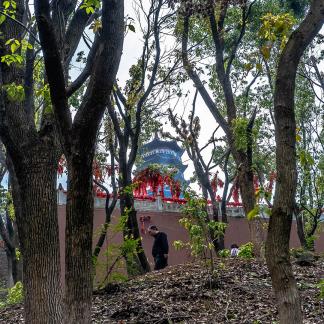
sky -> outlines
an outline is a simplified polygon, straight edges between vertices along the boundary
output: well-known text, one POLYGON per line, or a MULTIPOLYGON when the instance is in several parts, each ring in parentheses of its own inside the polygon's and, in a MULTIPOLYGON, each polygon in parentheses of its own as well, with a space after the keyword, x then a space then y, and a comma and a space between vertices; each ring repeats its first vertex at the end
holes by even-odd
MULTIPOLYGON (((135 64, 142 52, 142 41, 140 32, 128 32, 128 33, 124 42, 124 48, 118 73, 118 78, 123 84, 128 78, 128 72, 131 65, 135 64)), ((214 118, 205 105, 199 95, 198 95, 196 107, 196 115, 199 116, 202 128, 201 134, 199 140, 202 145, 203 146, 211 137, 218 124, 216 122, 214 118)), ((188 166, 185 172, 185 177, 188 181, 194 172, 194 167, 185 151, 182 160, 188 166)), ((190 110, 193 94, 188 98, 184 99, 178 103, 176 112, 177 110, 181 115, 186 104, 188 104, 188 110, 190 110)), ((125 1, 125 14, 135 18, 133 7, 132 5, 133 1, 125 1)), ((174 133, 172 128, 167 120, 167 124, 163 124, 163 131, 174 133)), ((208 160, 212 150, 208 148, 202 152, 207 161, 208 160)), ((134 23, 136 31, 140 30, 136 21, 134 23)), ((193 189, 198 190, 198 186, 193 185, 193 189)), ((188 84, 188 89, 192 85, 188 84)))
MULTIPOLYGON (((117 78, 122 82, 128 78, 128 71, 131 65, 135 63, 138 59, 142 50, 141 34, 136 21, 134 22, 136 33, 129 32, 126 37, 124 44, 124 49, 117 78)), ((199 140, 202 146, 209 140, 213 132, 218 125, 199 95, 198 94, 196 109, 196 115, 199 116, 201 124, 201 132, 199 140)), ((184 153, 183 158, 184 164, 188 164, 188 168, 185 172, 185 178, 188 179, 194 174, 194 168, 186 153, 184 153)), ((133 7, 134 1, 129 0, 125 2, 125 14, 135 18, 133 7)), ((211 148, 203 151, 203 157, 208 161, 211 153, 211 148)), ((182 103, 178 104, 176 111, 181 114, 185 105, 185 99, 182 103)), ((167 131, 172 132, 172 128, 168 123, 163 125, 163 131, 167 131)), ((188 102, 188 110, 191 108, 193 92, 189 101, 188 102)), ((194 89, 190 81, 188 81, 187 86, 188 88, 194 89)), ((320 70, 323 71, 324 63, 321 61, 320 70)), ((193 188, 198 191, 198 186, 194 185, 193 188)), ((324 32, 324 26, 321 31, 322 35, 324 32)), ((222 173, 220 169, 220 177, 222 177, 222 173)), ((221 136, 224 135, 220 133, 221 136)))

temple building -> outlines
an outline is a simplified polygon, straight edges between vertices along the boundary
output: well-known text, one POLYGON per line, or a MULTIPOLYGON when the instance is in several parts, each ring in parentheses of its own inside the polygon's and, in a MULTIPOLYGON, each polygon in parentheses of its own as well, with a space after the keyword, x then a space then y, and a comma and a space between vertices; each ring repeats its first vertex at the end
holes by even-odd
MULTIPOLYGON (((136 173, 144 169, 145 169, 151 165, 161 165, 161 167, 167 167, 172 168, 177 170, 174 179, 179 181, 183 189, 188 183, 184 177, 184 172, 188 166, 183 164, 181 158, 185 150, 178 145, 176 141, 165 141, 160 139, 156 133, 152 141, 143 145, 139 152, 141 158, 141 162, 137 164, 136 173)), ((171 192, 170 187, 164 185, 164 197, 171 198, 171 192)))

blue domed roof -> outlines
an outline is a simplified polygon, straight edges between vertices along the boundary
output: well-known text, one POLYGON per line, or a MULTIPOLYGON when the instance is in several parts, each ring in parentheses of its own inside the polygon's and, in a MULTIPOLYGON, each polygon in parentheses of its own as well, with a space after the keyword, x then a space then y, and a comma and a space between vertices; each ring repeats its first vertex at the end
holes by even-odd
POLYGON ((163 141, 155 134, 154 139, 150 142, 143 145, 139 152, 143 161, 137 165, 137 171, 143 170, 151 165, 156 164, 173 167, 179 171, 177 173, 174 178, 178 180, 182 183, 186 183, 184 176, 184 172, 188 166, 183 164, 181 158, 185 150, 181 148, 176 141, 163 141))
POLYGON ((169 150, 174 152, 181 157, 184 152, 184 149, 183 149, 178 145, 176 141, 164 141, 160 139, 159 139, 157 135, 155 135, 154 139, 150 142, 146 144, 145 144, 141 147, 140 152, 141 155, 156 149, 162 149, 169 150))

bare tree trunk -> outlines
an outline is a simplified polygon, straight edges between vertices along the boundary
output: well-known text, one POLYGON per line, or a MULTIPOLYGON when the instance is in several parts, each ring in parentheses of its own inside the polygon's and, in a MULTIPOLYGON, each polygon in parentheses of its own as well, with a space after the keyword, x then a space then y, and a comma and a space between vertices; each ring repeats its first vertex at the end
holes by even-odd
POLYGON ((297 182, 296 159, 296 127, 294 107, 294 94, 296 73, 300 59, 304 51, 319 31, 324 21, 324 5, 323 1, 312 0, 310 9, 305 19, 290 37, 280 57, 277 72, 274 101, 276 148, 277 181, 272 212, 270 219, 266 247, 266 258, 278 306, 280 323, 285 324, 302 324, 302 313, 300 300, 296 282, 294 278, 290 261, 289 248, 290 232, 295 203, 295 195, 297 182))
POLYGON ((9 239, 10 242, 6 250, 8 262, 8 271, 9 285, 7 286, 11 287, 17 282, 18 262, 16 254, 16 248, 18 248, 19 247, 15 245, 15 243, 14 239, 15 235, 13 227, 12 222, 9 215, 8 208, 6 211, 6 226, 9 239))
POLYGON ((7 287, 10 288, 14 286, 13 273, 13 254, 8 251, 8 249, 6 249, 7 260, 8 264, 8 272, 7 276, 8 280, 7 281, 7 287))
MULTIPOLYGON (((232 62, 237 52, 233 52, 226 67, 224 57, 224 47, 223 30, 226 13, 228 5, 224 3, 221 10, 219 21, 215 16, 214 10, 210 10, 208 16, 213 39, 213 44, 215 47, 215 59, 217 76, 222 88, 224 94, 228 121, 226 121, 214 101, 210 96, 203 83, 193 68, 193 65, 189 62, 188 53, 189 23, 189 16, 184 16, 184 25, 182 37, 182 55, 183 65, 188 75, 194 83, 205 103, 217 122, 225 133, 230 148, 239 172, 238 178, 239 182, 243 206, 246 214, 255 208, 255 198, 253 182, 252 161, 251 159, 252 153, 250 144, 246 152, 237 148, 235 144, 234 136, 232 128, 232 122, 236 120, 237 116, 237 111, 230 78, 230 71, 232 62)), ((250 222, 251 239, 254 244, 254 252, 260 256, 262 243, 262 229, 259 221, 256 219, 250 222)), ((256 112, 256 110, 249 122, 249 126, 247 130, 247 135, 250 143, 251 138, 251 132, 256 112)), ((242 25, 241 36, 243 37, 245 30, 246 19, 242 25)), ((240 43, 242 38, 238 39, 240 43)))
POLYGON ((17 215, 17 221, 21 246, 21 251, 23 255, 23 264, 24 304, 25 319, 26 323, 37 324, 62 323, 62 295, 60 279, 60 267, 57 204, 55 192, 56 176, 57 168, 55 154, 48 150, 40 149, 31 153, 30 158, 17 166, 16 169, 20 188, 22 207, 22 213, 17 215))
MULTIPOLYGON (((5 224, 2 218, 2 216, 0 216, 0 234, 3 241, 4 241, 5 251, 7 259, 7 268, 6 281, 5 279, 6 285, 4 286, 9 287, 9 288, 13 286, 13 275, 12 271, 13 267, 13 259, 15 250, 13 246, 12 242, 10 239, 10 235, 8 229, 5 224)), ((5 264, 4 266, 3 264, 3 270, 4 268, 5 264)))
MULTIPOLYGON (((197 170, 196 172, 197 174, 201 183, 203 195, 206 201, 206 211, 208 218, 208 219, 204 220, 210 222, 210 218, 208 214, 208 208, 207 201, 210 195, 212 203, 212 219, 216 222, 220 221, 219 220, 218 215, 218 207, 217 202, 214 196, 215 194, 212 189, 210 185, 209 187, 206 182, 206 177, 203 175, 199 176, 197 170), (207 185, 202 184, 202 182, 203 182, 207 185), (205 181, 202 181, 203 178, 205 181)), ((212 230, 210 230, 209 233, 210 239, 212 240, 216 254, 221 250, 224 249, 224 237, 225 236, 221 235, 218 237, 215 236, 212 230)))
POLYGON ((300 212, 295 212, 296 222, 297 228, 297 232, 298 236, 301 246, 305 249, 307 249, 306 236, 305 238, 304 225, 303 220, 300 212))
MULTIPOLYGON (((102 229, 99 237, 93 252, 93 257, 96 258, 99 256, 102 247, 107 237, 107 233, 108 227, 111 221, 111 217, 116 205, 117 201, 117 193, 114 189, 113 195, 113 199, 110 205, 109 204, 110 199, 109 194, 110 194, 108 188, 103 185, 95 180, 94 181, 96 185, 97 185, 106 192, 105 211, 105 222, 102 229)), ((113 185, 114 187, 117 185, 113 185)), ((112 180, 115 181, 114 179, 112 180)), ((114 178, 114 174, 113 177, 114 178)))
MULTIPOLYGON (((133 273, 139 274, 148 272, 151 270, 141 242, 141 238, 140 234, 136 215, 137 215, 136 211, 134 207, 134 200, 131 193, 128 193, 126 189, 126 192, 122 193, 120 199, 120 210, 122 216, 127 214, 128 218, 127 219, 126 228, 124 232, 124 236, 127 235, 139 240, 138 247, 138 252, 135 256, 135 264, 131 264, 127 262, 127 270, 130 275, 135 274, 133 273)), ((123 164, 120 158, 120 167, 121 177, 120 182, 121 192, 123 192, 123 189, 128 188, 132 184, 131 179, 131 175, 127 168, 123 168, 123 164)))
POLYGON ((280 323, 289 324, 302 323, 301 305, 298 291, 295 279, 293 275, 290 262, 289 245, 291 221, 287 214, 280 210, 273 210, 270 221, 266 249, 267 263, 271 275, 273 288, 274 289, 278 305, 280 323))
POLYGON ((224 185, 222 198, 221 205, 221 211, 222 215, 221 215, 223 224, 224 223, 228 223, 227 216, 227 210, 226 206, 227 202, 227 197, 229 186, 230 181, 228 171, 228 162, 230 154, 230 151, 225 158, 224 169, 225 178, 224 185))
MULTIPOLYGON (((303 248, 308 250, 307 242, 306 238, 303 218, 300 212, 299 213, 295 213, 296 218, 297 230, 298 235, 303 248)), ((304 172, 301 186, 300 195, 300 201, 301 211, 303 211, 303 206, 307 205, 307 200, 305 196, 307 186, 309 189, 310 180, 310 176, 306 176, 308 172, 304 172)), ((305 127, 303 120, 301 126, 302 132, 302 136, 303 140, 302 141, 304 150, 307 151, 307 143, 305 127)), ((310 192, 310 204, 312 207, 312 195, 310 192)), ((309 172, 309 167, 307 164, 307 168, 309 172)))
MULTIPOLYGON (((247 157, 240 156, 240 152, 236 154, 233 154, 235 161, 238 166, 238 175, 240 190, 244 210, 246 217, 249 212, 255 208, 255 196, 253 178, 252 163, 248 161, 247 157)), ((254 252, 257 257, 261 256, 262 245, 264 241, 264 238, 262 226, 259 217, 255 217, 255 218, 249 221, 250 237, 253 243, 254 247, 254 252)))
MULTIPOLYGON (((215 222, 219 222, 219 213, 218 202, 216 201, 215 194, 212 189, 211 186, 209 186, 208 191, 211 199, 212 207, 212 213, 213 219, 215 222)), ((218 237, 214 238, 213 239, 214 244, 216 253, 225 248, 224 241, 224 237, 225 233, 224 232, 222 236, 221 233, 218 237)))
POLYGON ((75 157, 81 156, 76 154, 72 159, 72 166, 69 162, 68 173, 68 185, 66 229, 66 266, 65 285, 66 289, 65 296, 65 324, 82 324, 91 323, 92 287, 93 276, 89 275, 93 273, 92 252, 93 214, 92 166, 92 158, 85 161, 80 160, 75 157))

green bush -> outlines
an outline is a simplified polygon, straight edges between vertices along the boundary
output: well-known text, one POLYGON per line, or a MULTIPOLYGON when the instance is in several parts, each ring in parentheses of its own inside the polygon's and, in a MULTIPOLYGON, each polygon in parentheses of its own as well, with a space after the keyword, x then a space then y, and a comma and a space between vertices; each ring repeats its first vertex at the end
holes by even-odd
POLYGON ((319 295, 320 299, 324 299, 324 279, 322 279, 317 286, 318 287, 320 292, 319 295))
POLYGON ((316 241, 317 237, 314 235, 312 235, 306 238, 306 245, 307 249, 314 250, 315 239, 316 241))
POLYGON ((297 258, 302 255, 305 251, 302 247, 297 247, 299 248, 294 248, 290 249, 290 252, 291 256, 295 257, 296 258, 297 258))
POLYGON ((253 250, 253 243, 249 242, 245 244, 240 246, 238 256, 239 257, 243 259, 250 259, 254 257, 253 250))
POLYGON ((8 291, 7 303, 8 305, 15 304, 19 303, 23 301, 23 284, 19 281, 11 288, 8 291))
POLYGON ((13 287, 8 289, 8 294, 6 299, 4 302, 0 302, 0 308, 5 307, 9 305, 12 305, 20 303, 23 301, 23 286, 21 282, 17 282, 13 287))
POLYGON ((230 250, 228 249, 224 249, 218 252, 219 257, 224 258, 230 257, 230 250))
POLYGON ((173 242, 173 246, 177 249, 186 248, 190 249, 192 255, 196 257, 200 257, 210 269, 212 272, 214 269, 214 261, 215 251, 214 241, 223 237, 227 224, 210 220, 207 210, 207 201, 192 191, 188 191, 184 194, 187 200, 187 204, 182 209, 182 214, 185 216, 178 221, 187 231, 189 235, 189 242, 175 241, 173 242))

